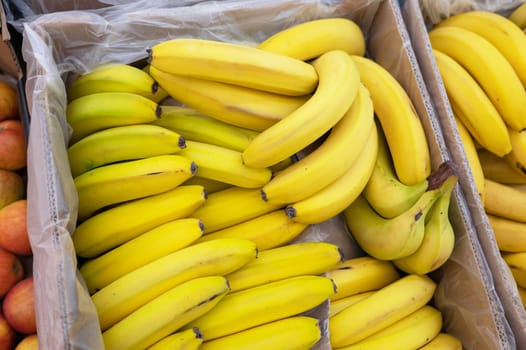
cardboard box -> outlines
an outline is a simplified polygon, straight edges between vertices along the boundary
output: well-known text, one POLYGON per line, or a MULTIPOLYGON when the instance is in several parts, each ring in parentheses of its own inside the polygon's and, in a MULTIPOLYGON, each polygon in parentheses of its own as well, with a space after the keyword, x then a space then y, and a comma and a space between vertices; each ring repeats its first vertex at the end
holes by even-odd
MULTIPOLYGON (((431 46, 427 34, 428 29, 439 20, 438 11, 432 11, 429 7, 427 13, 419 4, 418 0, 407 0, 403 6, 403 17, 408 29, 417 59, 419 63, 442 128, 444 132, 446 144, 451 153, 451 157, 460 167, 462 174, 459 180, 467 202, 467 206, 471 214, 472 224, 475 229, 486 260, 492 273, 494 288, 502 303, 506 317, 514 333, 517 348, 521 349, 526 347, 526 312, 521 302, 515 282, 501 255, 482 203, 476 189, 458 133, 451 108, 431 50, 431 46)), ((443 9, 443 13, 450 14, 458 13, 473 9, 468 6, 461 9, 449 8, 443 9)), ((509 11, 511 4, 502 4, 500 8, 494 3, 494 8, 486 8, 491 11, 509 11)))
MULTIPOLYGON (((119 6, 97 10, 53 13, 34 18, 25 26, 22 50, 28 73, 26 89, 32 119, 29 146, 29 229, 35 256, 35 279, 37 287, 37 325, 41 333, 41 349, 103 349, 96 313, 78 270, 71 237, 75 229, 77 198, 67 159, 66 151, 70 130, 65 118, 66 97, 65 85, 68 79, 102 63, 115 62, 132 63, 145 58, 147 48, 163 40, 180 36, 239 42, 257 42, 282 29, 307 20, 326 17, 347 17, 357 22, 366 34, 370 56, 393 73, 408 92, 423 123, 431 150, 433 169, 451 157, 412 48, 397 1, 345 0, 328 2, 320 0, 271 0, 259 1, 230 1, 197 3, 192 6, 149 5, 128 8, 119 6)), ((492 283, 492 277, 476 234, 464 196, 457 185, 451 207, 451 219, 455 229, 457 241, 453 255, 449 261, 431 276, 439 284, 433 302, 443 313, 445 330, 461 339, 465 349, 514 349, 514 338, 503 312, 503 308, 492 283)), ((311 226, 307 233, 310 238, 340 243, 347 258, 363 254, 350 237, 342 218, 338 216, 322 224, 311 226)), ((316 349, 331 349, 326 334, 316 349)))

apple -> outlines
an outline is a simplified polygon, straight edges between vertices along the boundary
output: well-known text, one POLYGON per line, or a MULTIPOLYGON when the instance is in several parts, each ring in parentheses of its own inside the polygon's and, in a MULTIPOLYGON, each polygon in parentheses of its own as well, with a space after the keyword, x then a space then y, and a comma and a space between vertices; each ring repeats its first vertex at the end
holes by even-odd
POLYGON ((17 118, 19 116, 18 99, 18 94, 15 88, 6 82, 4 81, 0 81, 0 120, 17 118))
POLYGON ((27 163, 27 153, 24 126, 20 120, 0 120, 0 169, 13 170, 18 170, 24 168, 27 163))
POLYGON ((14 329, 10 325, 5 318, 0 311, 0 350, 11 350, 15 346, 16 338, 16 333, 14 329))
POLYGON ((32 276, 23 279, 10 289, 3 301, 3 311, 5 318, 7 321, 15 331, 25 334, 32 334, 37 332, 36 326, 34 294, 34 280, 32 276))
POLYGON ((38 344, 38 338, 37 334, 29 334, 31 335, 26 335, 17 345, 14 350, 37 350, 39 349, 38 344))
POLYGON ((4 207, 8 204, 20 199, 23 199, 25 195, 25 184, 22 176, 17 173, 13 171, 8 170, 0 169, 0 208, 4 207))
POLYGON ((14 254, 0 247, 0 298, 3 298, 13 286, 24 278, 24 269, 21 260, 14 254))
POLYGON ((9 251, 15 254, 24 256, 33 254, 32 252, 27 229, 27 199, 20 199, 22 200, 15 201, 0 209, 0 246, 9 251))

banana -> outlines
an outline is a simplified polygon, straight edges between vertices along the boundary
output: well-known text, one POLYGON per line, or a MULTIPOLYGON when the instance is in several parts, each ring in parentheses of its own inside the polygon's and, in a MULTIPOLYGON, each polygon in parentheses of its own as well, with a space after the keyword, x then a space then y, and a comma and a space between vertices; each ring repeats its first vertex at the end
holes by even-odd
POLYGON ((78 225, 73 234, 73 243, 78 256, 88 258, 97 256, 155 227, 173 220, 189 216, 206 201, 206 193, 202 186, 177 186, 175 189, 162 193, 124 203, 103 211, 89 218, 78 225))
POLYGON ((342 350, 375 350, 390 349, 394 350, 417 349, 425 345, 440 332, 443 323, 442 314, 438 309, 429 305, 426 305, 415 311, 391 325, 364 339, 352 345, 336 348, 342 350))
POLYGON ((523 270, 519 268, 514 267, 510 267, 511 272, 514 279, 518 287, 525 288, 526 288, 526 270, 523 270))
POLYGON ((483 147, 497 156, 501 157, 511 151, 511 143, 506 124, 493 103, 485 92, 470 73, 461 65, 451 57, 437 50, 433 50, 434 57, 451 106, 456 117, 460 119, 465 127, 469 130, 470 135, 483 147))
POLYGON ((186 180, 196 174, 198 167, 191 159, 178 155, 159 155, 141 159, 125 161, 106 165, 90 170, 74 178, 74 181, 78 196, 78 220, 83 221, 107 206, 145 197, 161 193, 173 189, 181 184, 186 180))
POLYGON ((311 63, 318 74, 318 85, 313 95, 301 106, 287 116, 257 135, 243 153, 243 161, 247 166, 258 167, 265 167, 273 165, 291 156, 312 143, 335 125, 349 109, 358 94, 360 77, 357 67, 346 52, 339 50, 333 50, 322 55, 311 63))
POLYGON ((200 349, 203 342, 202 334, 200 333, 199 329, 195 327, 196 328, 188 329, 183 331, 179 331, 171 334, 163 338, 151 346, 146 349, 150 350, 196 350, 200 349))
POLYGON ((78 77, 73 82, 67 89, 68 100, 70 101, 83 96, 95 93, 106 92, 125 92, 134 93, 148 98, 157 103, 158 103, 169 95, 161 88, 158 85, 148 73, 138 68, 128 64, 113 63, 103 65, 96 67, 91 71, 78 77))
POLYGON ((355 304, 348 307, 330 318, 329 327, 330 341, 332 348, 338 348, 359 342, 402 319, 427 304, 431 299, 436 289, 436 283, 426 275, 409 274, 380 289, 372 295, 355 304))
POLYGON ((253 242, 241 239, 225 238, 193 245, 187 247, 159 258, 122 276, 93 294, 91 298, 97 311, 101 329, 105 330, 121 320, 148 302, 170 289, 186 281, 200 277, 218 275, 225 275, 241 267, 257 257, 257 248, 253 242))
POLYGON ((374 115, 372 101, 366 88, 361 83, 357 95, 350 108, 331 130, 328 136, 318 147, 301 159, 286 168, 271 179, 262 189, 263 200, 273 203, 292 203, 307 198, 327 186, 345 173, 359 157, 370 136, 374 123, 374 115))
POLYGON ((178 38, 165 41, 153 46, 149 50, 149 64, 159 70, 172 74, 215 81, 284 95, 297 96, 309 94, 316 88, 318 77, 314 68, 309 64, 297 59, 240 44, 192 38, 178 38))
POLYGON ((461 341, 453 335, 448 333, 441 332, 430 341, 430 342, 423 346, 418 349, 420 350, 462 350, 463 348, 461 341))
POLYGON ((139 308, 122 320, 103 332, 102 337, 106 349, 143 349, 152 345, 181 328, 181 327, 213 309, 225 296, 229 292, 228 282, 223 276, 208 276, 190 280, 167 291, 139 308))
POLYGON ((336 314, 343 310, 349 306, 354 304, 372 295, 377 290, 371 290, 371 291, 355 294, 342 298, 335 300, 331 300, 329 304, 329 318, 336 314))
POLYGON ((160 155, 177 153, 186 146, 184 137, 173 131, 155 125, 143 124, 121 126, 102 130, 85 137, 71 146, 67 149, 70 166, 73 178, 87 171, 107 164, 130 160, 139 159, 160 155))
POLYGON ((334 281, 336 288, 336 292, 331 298, 331 302, 345 298, 350 296, 379 289, 399 279, 400 275, 398 271, 390 261, 380 260, 367 255, 360 257, 356 257, 345 260, 339 266, 334 269, 327 271, 326 276, 334 281))
POLYGON ((343 253, 337 245, 325 242, 318 241, 312 242, 307 241, 305 242, 300 242, 262 251, 258 253, 258 258, 248 263, 239 269, 225 276, 229 280, 231 291, 234 292, 256 286, 290 277, 302 275, 319 275, 326 272, 331 269, 335 268, 343 259, 343 253))
POLYGON ((511 152, 507 154, 504 158, 514 169, 522 174, 526 175, 526 130, 517 131, 510 128, 508 128, 511 142, 512 146, 511 152))
POLYGON ((452 255, 455 243, 455 232, 448 215, 449 211, 452 192, 457 182, 457 176, 450 176, 441 187, 442 193, 439 199, 434 203, 425 219, 424 237, 420 246, 413 254, 393 261, 394 265, 406 273, 425 274, 432 272, 442 266, 449 258, 452 255))
POLYGON ((397 176, 401 182, 407 185, 411 185, 421 182, 430 174, 431 166, 429 148, 422 123, 414 108, 413 104, 407 93, 397 80, 383 67, 371 59, 354 55, 352 59, 358 67, 361 80, 369 91, 372 99, 375 113, 381 125, 389 147, 397 176))
POLYGON ((209 179, 197 176, 192 176, 192 177, 186 180, 182 185, 198 185, 204 187, 207 193, 209 194, 213 193, 232 187, 232 185, 219 181, 209 179))
POLYGON ((497 245, 500 251, 507 252, 521 252, 526 251, 526 223, 515 221, 489 214, 487 214, 488 219, 493 231, 497 245))
POLYGON ((193 243, 202 235, 204 228, 200 220, 193 218, 183 218, 174 220, 156 227, 97 257, 88 260, 80 266, 80 270, 89 291, 92 294, 110 283, 128 273, 161 257, 186 247, 193 243))
POLYGON ((171 130, 181 135, 187 140, 202 142, 211 144, 242 152, 247 147, 250 142, 259 132, 235 126, 207 116, 193 109, 187 107, 162 105, 162 117, 152 123, 171 130))
POLYGON ((407 210, 418 200, 428 187, 428 183, 427 178, 413 185, 406 185, 398 180, 391 157, 388 145, 381 127, 377 127, 378 139, 378 149, 376 158, 374 168, 362 193, 365 198, 373 209, 380 215, 385 218, 392 218, 397 216, 407 210))
POLYGON ((454 115, 454 120, 457 127, 458 133, 468 162, 468 166, 471 172, 475 186, 482 203, 484 202, 485 198, 484 178, 485 178, 484 172, 480 161, 476 146, 471 135, 468 130, 463 123, 458 117, 454 115))
POLYGON ((192 108, 208 116, 236 126, 256 131, 264 130, 290 114, 308 101, 310 95, 296 97, 292 96, 285 96, 223 83, 174 75, 156 69, 151 66, 151 73, 155 80, 169 93, 171 97, 183 104, 192 108))
POLYGON ((526 271, 526 252, 522 251, 524 252, 518 252, 514 253, 510 252, 504 252, 501 254, 503 259, 507 265, 511 268, 513 268, 526 271))
POLYGON ((248 239, 256 243, 259 251, 263 251, 269 249, 278 247, 288 243, 301 234, 309 225, 296 222, 288 217, 283 209, 278 209, 234 225, 212 232, 201 237, 197 242, 202 242, 225 237, 239 238, 248 239))
POLYGON ((235 225, 281 208, 282 205, 271 204, 264 201, 261 197, 259 189, 250 189, 235 186, 213 193, 209 195, 205 203, 198 209, 189 216, 202 219, 204 225, 206 234, 235 225))
POLYGON ((208 143, 188 140, 186 143, 186 147, 178 152, 180 155, 192 160, 196 163, 198 169, 196 175, 201 177, 226 183, 239 187, 250 188, 259 188, 265 185, 271 180, 272 172, 269 168, 253 168, 245 165, 242 161, 241 152, 208 143))
POLYGON ((526 126, 526 91, 511 65, 495 46, 478 34, 459 27, 436 27, 429 32, 429 38, 433 49, 437 50, 451 57, 463 66, 471 74, 484 90, 508 126, 516 130, 523 130, 526 126))
POLYGON ((518 287, 519 298, 520 298, 524 308, 526 309, 526 288, 523 288, 519 286, 518 287))
POLYGON ((526 174, 519 171, 511 165, 508 161, 503 158, 498 157, 485 149, 479 149, 478 154, 479 158, 485 178, 504 184, 526 184, 526 174))
POLYGON ((526 6, 525 4, 521 4, 516 7, 508 17, 509 20, 516 24, 519 28, 524 29, 526 29, 526 6))
POLYGON ((484 208, 487 213, 504 218, 521 222, 526 223, 526 193, 525 193, 510 186, 487 179, 485 181, 486 196, 484 204, 484 208))
POLYGON ((315 318, 306 316, 293 316, 261 325, 213 340, 205 341, 199 349, 204 350, 266 350, 270 349, 277 350, 283 349, 294 350, 311 349, 322 337, 322 331, 319 320, 315 318))
POLYGON ((303 275, 277 281, 229 294, 209 312, 188 324, 183 328, 198 327, 201 331, 205 341, 214 339, 232 334, 270 322, 300 314, 320 305, 334 293, 334 285, 329 278, 319 276, 303 275))
POLYGON ((458 27, 469 30, 481 36, 494 45, 512 66, 523 86, 526 87, 526 35, 518 26, 506 17, 494 12, 478 10, 474 10, 457 14, 441 21, 437 27, 451 26, 458 27))
POLYGON ((70 138, 69 143, 71 145, 83 138, 97 131, 113 127, 145 123, 149 123, 159 118, 162 112, 157 103, 147 98, 137 94, 122 92, 104 92, 87 95, 78 98, 68 103, 66 110, 66 118, 73 131, 70 138))
POLYGON ((259 44, 257 48, 267 51, 306 61, 316 58, 329 51, 336 50, 342 50, 350 54, 364 56, 366 47, 364 35, 361 29, 354 21, 344 18, 323 18, 304 22, 282 30, 269 37, 259 44))
POLYGON ((371 175, 375 162, 378 149, 377 129, 374 124, 364 147, 356 160, 346 172, 334 181, 319 191, 304 199, 289 205, 285 209, 287 214, 295 221, 308 224, 317 224, 327 220, 339 214, 352 203, 365 187, 367 182, 371 175))

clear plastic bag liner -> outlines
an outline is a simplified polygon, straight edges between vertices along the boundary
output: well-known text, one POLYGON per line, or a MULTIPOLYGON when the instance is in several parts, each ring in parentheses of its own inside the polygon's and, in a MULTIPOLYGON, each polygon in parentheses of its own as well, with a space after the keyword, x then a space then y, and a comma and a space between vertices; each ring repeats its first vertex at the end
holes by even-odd
MULTIPOLYGON (((465 195, 466 201, 480 244, 489 267, 492 272, 494 287, 502 303, 506 317, 514 334, 518 350, 526 347, 526 312, 521 302, 515 281, 501 255, 482 203, 478 194, 458 132, 449 101, 431 50, 431 46, 427 34, 427 29, 433 24, 425 21, 424 8, 419 6, 418 0, 408 0, 403 6, 403 16, 409 31, 415 52, 428 89, 433 98, 441 127, 444 132, 445 140, 453 158, 460 168, 462 175, 459 180, 465 195)), ((493 8, 498 12, 502 13, 510 8, 506 6, 493 8)))
MULTIPOLYGON (((179 7, 165 1, 141 1, 93 10, 58 12, 27 18, 12 24, 24 34, 22 53, 27 65, 26 93, 32 118, 28 148, 28 228, 34 253, 34 272, 36 284, 37 322, 41 348, 46 350, 75 349, 104 349, 96 314, 78 269, 71 238, 77 218, 77 197, 70 171, 66 152, 70 131, 65 118, 66 98, 65 87, 68 81, 100 64, 113 62, 132 63, 146 58, 146 49, 159 42, 176 37, 194 37, 243 43, 261 41, 281 29, 312 19, 328 17, 347 17, 357 22, 366 35, 370 56, 393 73, 408 92, 423 122, 431 151, 433 169, 450 157, 431 102, 417 64, 397 1, 361 0, 271 0, 239 1, 179 2, 179 7)), ((457 188, 453 197, 451 216, 458 237, 452 259, 431 276, 439 283, 433 303, 443 312, 445 329, 462 339, 465 349, 513 349, 514 341, 492 282, 492 278, 473 228, 462 192, 457 188)), ((334 242, 341 246, 346 258, 364 255, 351 238, 341 215, 321 224, 310 226, 295 240, 320 240, 334 242)), ((328 304, 324 303, 313 311, 324 325, 324 336, 315 349, 330 349, 327 331, 328 304)))

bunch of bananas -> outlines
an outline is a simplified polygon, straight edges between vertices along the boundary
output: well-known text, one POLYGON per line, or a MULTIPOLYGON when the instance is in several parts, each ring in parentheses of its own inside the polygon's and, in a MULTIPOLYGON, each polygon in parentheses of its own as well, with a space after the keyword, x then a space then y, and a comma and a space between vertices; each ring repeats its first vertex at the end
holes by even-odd
POLYGON ((520 272, 526 273, 526 244, 526 192, 524 188, 526 180, 526 33, 522 30, 525 26, 526 6, 521 5, 508 17, 495 13, 483 11, 471 11, 458 14, 444 20, 430 30, 429 36, 437 66, 447 94, 474 181, 505 262, 509 265, 520 289, 520 296, 526 306, 526 283, 520 272))
MULTIPOLYGON (((309 21, 277 33, 255 47, 193 38, 170 39, 148 49, 148 65, 142 69, 126 64, 107 64, 77 78, 68 89, 67 120, 72 130, 67 154, 78 195, 78 223, 72 239, 80 264, 80 272, 94 303, 106 349, 150 348, 235 349, 309 349, 327 334, 325 325, 308 313, 329 299, 332 310, 337 299, 370 292, 372 301, 403 294, 427 305, 436 286, 425 274, 440 267, 449 257, 454 247, 454 233, 448 218, 449 199, 457 178, 449 162, 432 172, 429 150, 423 126, 406 92, 386 69, 365 55, 365 35, 353 21, 339 17, 309 21), (357 242, 370 256, 345 261, 338 246, 324 242, 292 242, 307 228, 343 213, 357 242), (347 269, 357 276, 339 275, 347 269), (402 279, 399 270, 410 275, 402 279)), ((440 313, 430 307, 399 325, 394 325, 417 310, 415 303, 397 298, 396 314, 377 324, 355 329, 364 339, 377 334, 404 336, 425 317, 430 339, 437 339, 442 326, 440 313)), ((348 317, 355 318, 355 311, 343 311, 343 305, 329 328, 338 348, 363 340, 342 332, 348 317)), ((395 302, 385 301, 374 308, 390 311, 395 302)))

